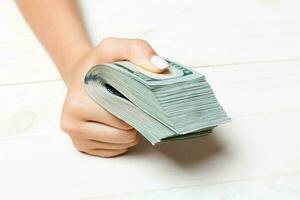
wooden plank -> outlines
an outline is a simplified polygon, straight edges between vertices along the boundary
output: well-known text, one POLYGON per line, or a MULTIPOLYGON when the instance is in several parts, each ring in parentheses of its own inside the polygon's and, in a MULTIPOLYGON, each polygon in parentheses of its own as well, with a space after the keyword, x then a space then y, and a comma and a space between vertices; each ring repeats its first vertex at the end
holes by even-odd
POLYGON ((13 136, 40 135, 41 134, 53 134, 61 132, 59 125, 60 114, 65 94, 65 87, 63 81, 53 81, 53 82, 22 84, 0 86, 0 93, 2 98, 0 108, 0 137, 13 136))
MULTIPOLYGON (((217 184, 207 185, 203 185, 191 187, 173 188, 175 189, 152 191, 139 193, 116 195, 101 197, 102 200, 119 200, 123 199, 130 200, 138 200, 142 199, 145 200, 160 199, 171 200, 194 199, 205 199, 209 200, 222 199, 272 199, 298 200, 300 195, 300 177, 299 172, 298 174, 294 174, 278 176, 274 176, 251 180, 243 181, 226 182, 217 184)), ((98 197, 88 198, 89 199, 99 199, 98 197)))
MULTIPOLYGON (((300 62, 290 62, 242 65, 232 65, 225 68, 219 67, 197 68, 196 70, 206 75, 220 102, 230 116, 234 117, 244 115, 260 114, 269 113, 280 111, 300 110, 300 95, 296 91, 300 91, 300 62)), ((0 136, 4 137, 12 135, 50 134, 60 132, 59 127, 59 121, 61 109, 65 94, 65 87, 62 81, 8 85, 0 87, 0 94, 4 97, 0 107, 1 108, 0 117, 0 136)))
POLYGON ((178 4, 171 0, 162 1, 158 0, 154 0, 150 2, 144 3, 138 0, 122 1, 115 0, 98 3, 95 1, 81 1, 82 6, 88 27, 92 36, 94 43, 98 42, 104 37, 111 35, 125 37, 140 37, 147 40, 163 55, 177 60, 190 65, 211 65, 229 63, 242 63, 251 61, 272 60, 296 58, 300 58, 299 50, 300 38, 299 34, 300 30, 300 25, 298 8, 300 4, 299 1, 277 1, 273 0, 269 1, 259 1, 247 0, 243 1, 235 0, 220 1, 216 0, 209 1, 201 0, 196 1, 192 0, 182 1, 178 4))
POLYGON ((296 61, 290 61, 288 62, 266 63, 261 63, 241 65, 229 65, 225 67, 215 67, 197 68, 198 72, 205 74, 207 79, 211 85, 220 101, 226 110, 232 115, 244 115, 279 111, 300 109, 300 96, 297 91, 300 91, 300 62, 296 61))
MULTIPOLYGON (((2 197, 6 199, 10 197, 38 197, 46 192, 49 199, 57 197, 65 198, 89 198, 105 196, 116 195, 135 193, 151 197, 152 192, 164 195, 164 191, 175 190, 180 194, 186 191, 180 187, 195 188, 231 181, 247 181, 251 179, 262 179, 266 176, 280 176, 299 172, 300 167, 298 151, 299 151, 299 131, 298 120, 300 116, 298 91, 300 86, 298 78, 300 69, 298 61, 273 64, 258 64, 221 67, 201 68, 197 69, 208 77, 222 104, 233 118, 233 122, 217 128, 212 135, 207 137, 158 147, 152 147, 144 140, 127 155, 119 158, 111 159, 105 159, 87 156, 76 152, 66 135, 60 134, 59 125, 59 115, 64 96, 65 90, 62 82, 51 82, 9 85, 0 87, 0 93, 7 98, 1 104, 0 122, 10 122, 0 125, 2 136, 0 140, 0 169, 1 180, 0 185, 3 190, 2 197), (256 95, 263 103, 263 107, 254 97, 256 95), (18 130, 9 132, 6 130, 18 130), (14 192, 18 187, 18 193, 14 192)), ((212 186, 212 190, 226 193, 228 187, 232 188, 239 187, 239 183, 235 185, 219 189, 212 186)), ((244 185, 245 193, 251 190, 251 186, 257 182, 244 185)), ((202 191, 196 190, 192 195, 206 194, 206 190, 202 191)), ((274 197, 277 193, 271 191, 270 196, 274 197)), ((299 183, 297 177, 294 182, 299 183)), ((241 196, 246 195, 240 191, 241 196)), ((265 188, 260 188, 263 193, 265 188)))
POLYGON ((144 4, 139 1, 87 1, 81 2, 94 44, 109 35, 146 38, 161 54, 194 66, 273 60, 291 60, 282 62, 259 63, 246 65, 229 65, 200 68, 195 69, 207 76, 221 103, 232 118, 233 122, 217 128, 212 135, 188 141, 155 147, 151 146, 144 140, 127 155, 113 159, 106 159, 88 156, 78 153, 72 146, 67 136, 62 134, 59 128, 59 116, 66 89, 61 81, 44 81, 59 79, 59 75, 42 48, 33 36, 21 17, 12 1, 1 3, 0 22, 4 31, 0 31, 0 91, 2 99, 0 109, 0 199, 36 198, 51 199, 100 199, 150 199, 162 197, 175 199, 207 197, 207 199, 223 198, 256 199, 299 199, 300 169, 299 141, 300 96, 297 92, 300 88, 300 61, 291 61, 298 59, 300 50, 298 1, 207 1, 183 1, 179 4, 169 1, 162 1, 155 0, 144 4), (31 82, 27 84, 15 84, 31 82))
POLYGON ((23 19, 23 18, 17 8, 14 1, 2 1, 0 9, 0 25, 1 23, 0 33, 0 84, 20 83, 25 82, 60 79, 60 77, 55 67, 50 60, 42 46, 39 43, 23 19))
MULTIPOLYGON (((67 136, 62 134, 0 139, 0 153, 1 199, 27 198, 34 199, 80 199, 106 196, 148 192, 160 190, 164 191, 174 189, 183 192, 182 187, 200 187, 204 185, 212 185, 235 181, 246 181, 252 179, 258 179, 268 176, 277 176, 287 174, 299 174, 300 166, 299 143, 299 128, 298 123, 300 116, 300 111, 289 111, 262 115, 242 116, 234 118, 233 122, 219 127, 209 136, 192 140, 154 147, 144 140, 126 155, 112 159, 106 159, 97 157, 87 156, 74 150, 67 136)), ((224 187, 214 190, 225 194, 229 192, 226 185, 224 187)), ((284 188, 284 184, 278 191, 286 189, 288 191, 293 189, 292 184, 284 188)), ((239 195, 244 195, 252 190, 251 185, 245 186, 246 192, 239 195)), ((195 195, 205 194, 205 190, 194 190, 195 195)), ((298 191, 299 179, 294 180, 296 185, 294 190, 298 191)), ((276 198, 276 193, 272 192, 270 196, 276 198)), ((265 192, 264 187, 257 192, 265 192)), ((299 193, 294 193, 299 199, 299 193)))
MULTIPOLYGON (((300 59, 300 44, 300 15, 298 11, 299 1, 241 1, 233 0, 221 2, 216 0, 210 1, 182 1, 179 5, 170 0, 164 1, 155 0, 145 3, 136 0, 124 1, 81 1, 82 8, 88 29, 95 44, 106 36, 139 37, 148 40, 158 52, 164 56, 169 57, 191 66, 218 65, 229 63, 241 63, 266 60, 300 59)), ((1 26, 0 37, 0 84, 28 82, 46 80, 56 80, 61 78, 45 52, 33 35, 22 18, 13 1, 4 1, 1 3, 0 22, 1 26)))

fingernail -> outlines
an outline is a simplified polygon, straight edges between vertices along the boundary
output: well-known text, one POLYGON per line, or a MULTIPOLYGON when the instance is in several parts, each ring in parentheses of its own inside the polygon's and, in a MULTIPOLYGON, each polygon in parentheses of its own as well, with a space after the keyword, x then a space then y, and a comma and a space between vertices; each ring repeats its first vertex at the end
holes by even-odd
POLYGON ((161 56, 154 55, 156 56, 153 56, 150 60, 153 65, 159 69, 163 70, 169 67, 169 65, 166 60, 160 57, 161 56))

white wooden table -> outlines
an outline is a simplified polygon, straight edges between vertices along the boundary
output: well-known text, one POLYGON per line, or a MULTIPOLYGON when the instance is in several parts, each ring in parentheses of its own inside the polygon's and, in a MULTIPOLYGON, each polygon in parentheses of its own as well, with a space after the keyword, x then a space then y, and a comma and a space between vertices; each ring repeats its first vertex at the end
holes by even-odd
POLYGON ((82 1, 81 4, 88 29, 95 44, 107 36, 140 37, 149 41, 160 54, 194 67, 198 71, 206 75, 219 100, 234 121, 215 129, 211 135, 201 138, 153 147, 144 139, 125 156, 109 159, 84 155, 76 151, 68 138, 59 128, 59 117, 66 89, 54 66, 21 17, 13 1, 4 0, 0 4, 0 199, 160 199, 300 199, 300 26, 299 1, 285 0, 247 0, 243 1, 233 0, 224 1, 186 0, 177 5, 174 1, 143 1, 139 0, 82 1))

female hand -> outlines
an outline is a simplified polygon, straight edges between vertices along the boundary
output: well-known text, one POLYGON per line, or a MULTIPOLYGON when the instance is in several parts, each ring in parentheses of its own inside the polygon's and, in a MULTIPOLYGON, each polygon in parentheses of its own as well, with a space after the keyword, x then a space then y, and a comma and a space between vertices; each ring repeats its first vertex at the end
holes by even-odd
POLYGON ((89 154, 104 157, 113 157, 127 152, 129 148, 137 144, 138 140, 137 131, 123 121, 114 116, 93 101, 87 94, 84 88, 84 79, 85 75, 90 68, 96 64, 113 62, 123 60, 128 60, 150 71, 157 73, 161 73, 168 67, 168 63, 163 59, 158 56, 148 43, 142 40, 136 39, 106 38, 98 46, 90 50, 79 62, 72 72, 68 74, 67 85, 68 89, 63 108, 61 118, 61 128, 70 136, 75 147, 80 151, 89 154))

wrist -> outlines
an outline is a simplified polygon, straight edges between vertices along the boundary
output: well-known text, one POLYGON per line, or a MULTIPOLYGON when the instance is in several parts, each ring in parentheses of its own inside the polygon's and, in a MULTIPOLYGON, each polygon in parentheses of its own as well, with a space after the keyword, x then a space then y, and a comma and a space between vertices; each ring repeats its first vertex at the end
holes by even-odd
POLYGON ((67 85, 73 77, 80 73, 80 72, 77 71, 84 71, 84 67, 85 69, 87 67, 83 60, 87 60, 86 57, 91 57, 92 52, 94 48, 92 46, 88 46, 86 47, 76 51, 78 52, 77 53, 69 58, 57 64, 59 70, 62 78, 67 85))

